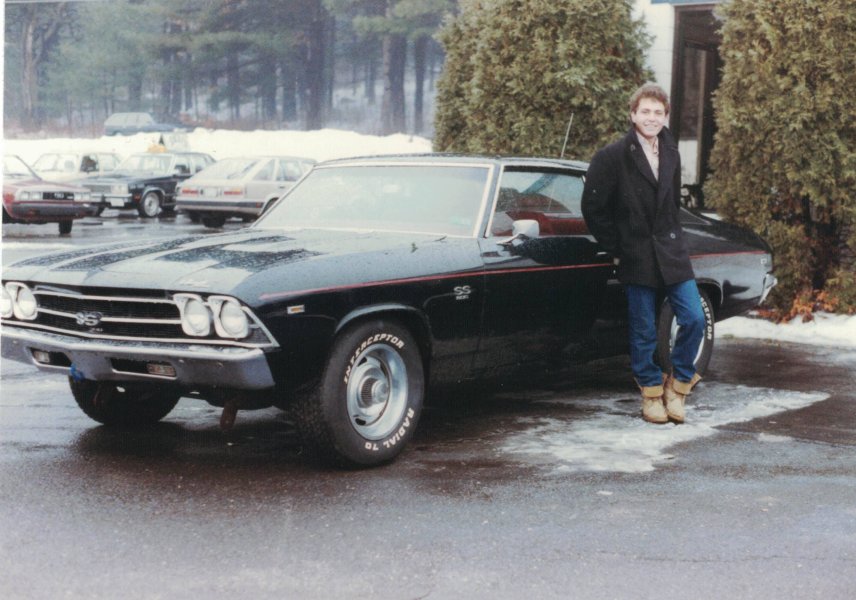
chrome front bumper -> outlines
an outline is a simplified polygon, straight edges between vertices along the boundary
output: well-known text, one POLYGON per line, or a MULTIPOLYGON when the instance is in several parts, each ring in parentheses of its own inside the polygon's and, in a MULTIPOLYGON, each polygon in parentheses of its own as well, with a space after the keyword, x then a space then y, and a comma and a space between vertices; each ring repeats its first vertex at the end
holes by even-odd
POLYGON ((107 340, 93 340, 3 325, 0 329, 0 343, 3 358, 31 364, 42 370, 69 373, 72 368, 86 379, 98 381, 168 381, 187 387, 221 387, 229 389, 256 390, 273 387, 274 383, 265 354, 261 349, 226 346, 210 346, 149 342, 123 342, 107 340), (149 365, 156 365, 155 370, 162 371, 162 367, 172 367, 175 376, 149 373, 149 365))

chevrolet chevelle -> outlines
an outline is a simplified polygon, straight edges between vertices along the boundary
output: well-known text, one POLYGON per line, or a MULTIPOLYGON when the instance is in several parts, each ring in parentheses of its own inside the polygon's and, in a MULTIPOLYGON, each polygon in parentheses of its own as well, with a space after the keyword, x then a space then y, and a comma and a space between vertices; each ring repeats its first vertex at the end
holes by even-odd
MULTIPOLYGON (((625 299, 608 257, 588 232, 579 209, 586 165, 571 161, 426 155, 340 160, 319 164, 253 226, 235 232, 82 249, 24 260, 6 270, 2 287, 2 356, 67 374, 72 395, 85 414, 108 426, 141 426, 163 419, 185 394, 224 408, 221 424, 229 426, 238 410, 275 406, 292 411, 305 445, 324 460, 340 465, 369 466, 391 461, 414 435, 426 392, 434 386, 493 378, 625 352, 625 299)), ((711 358, 715 321, 755 308, 775 283, 769 246, 748 231, 685 210, 683 220, 708 323, 696 360, 701 371, 711 358)), ((662 305, 659 327, 664 369, 676 328, 668 302, 662 305)))

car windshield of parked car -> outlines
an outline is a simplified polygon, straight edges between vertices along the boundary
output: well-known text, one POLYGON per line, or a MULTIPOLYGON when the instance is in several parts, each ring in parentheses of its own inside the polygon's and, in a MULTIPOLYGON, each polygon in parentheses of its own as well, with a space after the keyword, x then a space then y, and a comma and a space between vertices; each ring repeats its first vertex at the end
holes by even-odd
POLYGON ((13 179, 23 179, 21 178, 34 179, 38 177, 35 174, 21 159, 16 156, 4 156, 3 161, 3 174, 4 178, 13 179))
POLYGON ((260 159, 254 158, 225 158, 205 168, 203 172, 199 175, 199 179, 214 179, 233 180, 244 179, 252 168, 258 163, 260 159))
POLYGON ((316 168, 279 203, 256 224, 259 228, 304 228, 408 232, 460 236, 474 236, 486 190, 489 173, 489 166, 435 165, 352 165, 316 168))
POLYGON ((73 154, 49 153, 51 154, 45 154, 38 158, 32 166, 37 171, 58 171, 70 173, 78 172, 78 157, 73 154))
POLYGON ((116 170, 126 173, 168 173, 170 168, 171 161, 171 157, 167 155, 154 154, 143 154, 131 155, 122 162, 116 170))

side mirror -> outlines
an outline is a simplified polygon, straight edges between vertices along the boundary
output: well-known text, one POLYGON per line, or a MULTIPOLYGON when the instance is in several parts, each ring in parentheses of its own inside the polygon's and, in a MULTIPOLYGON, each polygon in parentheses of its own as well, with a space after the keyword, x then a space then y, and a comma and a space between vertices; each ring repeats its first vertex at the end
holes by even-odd
POLYGON ((512 225, 512 236, 505 240, 499 241, 498 244, 504 246, 512 246, 521 243, 526 240, 539 237, 540 233, 539 223, 535 220, 523 219, 525 220, 515 220, 512 225))

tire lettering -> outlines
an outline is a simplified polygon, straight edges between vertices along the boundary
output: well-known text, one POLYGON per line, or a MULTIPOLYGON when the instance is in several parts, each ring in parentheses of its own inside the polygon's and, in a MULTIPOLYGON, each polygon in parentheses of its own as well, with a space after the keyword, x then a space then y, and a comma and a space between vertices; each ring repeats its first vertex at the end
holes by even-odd
POLYGON ((403 340, 391 334, 385 333, 380 333, 368 337, 361 342, 349 360, 343 378, 343 382, 347 385, 352 368, 357 358, 366 348, 372 344, 380 342, 388 342, 399 349, 403 349, 405 344, 403 340))

